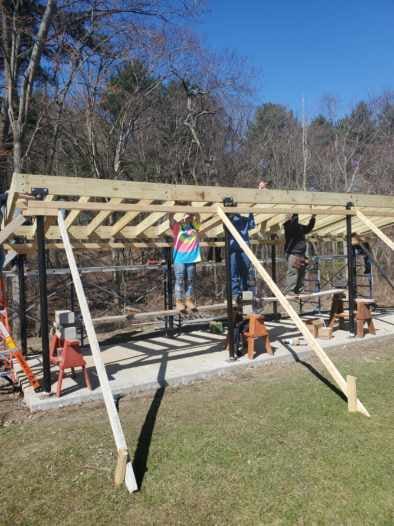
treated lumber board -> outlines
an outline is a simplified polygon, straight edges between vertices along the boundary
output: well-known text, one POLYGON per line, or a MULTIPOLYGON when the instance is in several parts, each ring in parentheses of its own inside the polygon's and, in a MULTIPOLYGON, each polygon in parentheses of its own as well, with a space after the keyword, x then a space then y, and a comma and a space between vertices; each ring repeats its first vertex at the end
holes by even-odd
MULTIPOLYGON (((69 228, 76 220, 79 216, 82 210, 76 210, 74 209, 69 212, 65 220, 66 228, 69 228)), ((90 197, 86 196, 82 196, 79 200, 80 203, 85 203, 89 202, 90 197)))
MULTIPOLYGON (((53 209, 76 210, 95 211, 124 212, 181 213, 197 213, 214 215, 216 210, 216 204, 210 206, 194 205, 177 205, 175 201, 170 201, 163 204, 156 204, 146 205, 139 203, 124 203, 120 204, 120 200, 113 199, 109 202, 103 203, 91 202, 83 203, 79 201, 55 201, 55 207, 43 201, 30 201, 27 205, 26 215, 38 215, 35 209, 40 209, 40 211, 47 209, 53 211, 53 209)), ((323 208, 313 207, 306 205, 304 206, 290 209, 274 206, 264 209, 264 213, 274 215, 293 213, 335 215, 355 215, 354 210, 346 210, 345 208, 341 211, 337 210, 333 211, 323 208)), ((226 207, 227 213, 242 213, 246 214, 255 211, 255 204, 251 203, 230 207, 226 207)))
POLYGON ((123 484, 123 483, 125 479, 127 462, 128 460, 128 453, 127 449, 122 448, 118 450, 118 455, 116 468, 114 478, 114 483, 115 487, 118 487, 123 484))
MULTIPOLYGON (((248 246, 234 227, 222 208, 218 205, 218 214, 232 235, 251 262, 258 273, 269 287, 278 300, 281 305, 293 321, 304 337, 309 346, 315 353, 344 394, 348 397, 347 388, 347 383, 339 371, 320 345, 312 335, 307 327, 286 298, 272 279, 269 274, 261 264, 248 246)), ((366 416, 370 416, 368 412, 359 399, 357 401, 357 410, 366 416)))
MULTIPOLYGON (((329 289, 331 290, 326 290, 313 293, 308 293, 296 295, 288 295, 284 296, 286 299, 291 300, 300 300, 319 297, 341 293, 346 293, 346 289, 329 289)), ((267 301, 277 301, 277 297, 275 296, 273 297, 262 297, 262 300, 267 301)))
MULTIPOLYGON (((104 242, 80 241, 72 240, 72 246, 74 250, 109 251, 116 249, 127 249, 164 248, 172 246, 172 242, 167 242, 159 240, 124 241, 110 241, 104 242)), ((34 253, 35 249, 33 242, 22 244, 14 244, 10 245, 6 244, 5 247, 8 250, 13 249, 19 254, 34 253)), ((224 247, 224 241, 202 241, 200 244, 201 247, 224 247)), ((265 245, 270 246, 273 244, 281 244, 280 240, 273 242, 269 240, 252 240, 251 244, 260 246, 265 245)), ((63 243, 50 241, 46 245, 48 250, 64 250, 63 243)))
POLYGON ((360 210, 356 209, 356 213, 359 220, 363 223, 371 230, 387 245, 392 249, 390 250, 394 250, 394 242, 385 234, 368 218, 363 214, 360 210))
POLYGON ((29 192, 33 186, 46 186, 51 194, 68 196, 113 197, 123 198, 128 195, 136 199, 152 199, 169 200, 222 202, 225 197, 234 197, 238 203, 251 203, 291 205, 316 205, 341 206, 346 207, 347 202, 351 202, 357 207, 372 207, 394 209, 394 196, 369 195, 356 193, 310 192, 287 190, 264 190, 230 187, 182 185, 147 183, 74 177, 66 177, 25 174, 13 174, 17 180, 21 179, 18 191, 29 192))
MULTIPOLYGON (((109 210, 101 207, 96 207, 95 210, 100 210, 98 214, 92 219, 88 225, 84 227, 84 237, 87 238, 94 233, 99 226, 113 213, 113 210, 109 210)), ((90 205, 104 204, 116 206, 121 204, 124 198, 112 198, 109 203, 90 203, 90 205)))
MULTIPOLYGON (((128 451, 126 441, 115 404, 105 367, 101 356, 101 352, 92 320, 88 304, 78 270, 63 216, 63 211, 59 211, 58 218, 59 227, 72 277, 87 335, 92 354, 103 395, 105 405, 114 437, 116 445, 118 451, 123 450, 128 451)), ((125 483, 130 493, 138 490, 138 488, 131 462, 127 461, 125 483)))
POLYGON ((137 312, 133 307, 125 307, 129 314, 114 315, 101 317, 93 319, 93 324, 98 325, 108 323, 113 323, 134 320, 146 319, 152 317, 156 318, 173 316, 177 315, 188 316, 195 314, 201 311, 206 311, 225 310, 227 307, 227 303, 222 303, 218 304, 197 306, 197 310, 192 313, 179 313, 176 309, 152 311, 148 312, 137 312))
MULTIPOLYGON (((112 226, 111 231, 111 237, 113 237, 124 229, 134 218, 138 216, 140 212, 136 211, 138 212, 130 212, 126 213, 112 226)), ((146 206, 153 202, 150 200, 143 200, 139 202, 139 204, 145 206, 146 206)))
MULTIPOLYGON (((163 218, 167 213, 159 212, 152 213, 138 224, 137 226, 133 227, 133 237, 137 237, 141 235, 149 228, 159 221, 162 217, 163 218)), ((174 201, 168 201, 161 206, 166 207, 170 207, 170 211, 175 203, 174 201)), ((144 211, 148 211, 146 206, 144 211)))
POLYGON ((13 220, 6 225, 3 230, 0 231, 0 244, 2 244, 6 242, 10 237, 14 235, 17 230, 25 221, 26 220, 24 216, 20 214, 16 216, 13 220))
POLYGON ((348 408, 349 412, 357 412, 357 394, 356 385, 357 377, 351 376, 352 375, 347 375, 347 379, 348 399, 348 408))

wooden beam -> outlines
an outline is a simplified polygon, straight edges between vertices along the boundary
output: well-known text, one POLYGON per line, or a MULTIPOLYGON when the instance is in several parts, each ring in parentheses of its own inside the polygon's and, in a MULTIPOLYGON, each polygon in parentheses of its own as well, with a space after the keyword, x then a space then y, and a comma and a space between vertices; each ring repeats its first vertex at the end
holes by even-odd
POLYGON ((348 403, 348 408, 349 412, 357 412, 357 397, 356 382, 357 378, 353 376, 347 375, 347 381, 348 403))
MULTIPOLYGON (((347 293, 346 289, 329 289, 331 290, 326 290, 312 293, 308 293, 296 295, 289 295, 283 296, 288 300, 300 300, 312 298, 320 297, 342 293, 347 293)), ((262 300, 265 301, 277 301, 277 297, 275 296, 273 297, 263 297, 262 300)))
MULTIPOLYGON (((312 335, 309 330, 294 309, 253 253, 249 246, 247 245, 231 222, 228 218, 222 207, 218 206, 218 214, 240 247, 247 256, 256 269, 258 273, 269 287, 284 309, 288 314, 302 334, 312 350, 313 350, 344 394, 347 396, 347 385, 346 381, 320 345, 312 335)), ((371 416, 361 402, 357 399, 357 410, 367 416, 371 416)))
MULTIPOLYGON (((134 218, 138 216, 140 212, 136 211, 138 212, 129 212, 125 214, 112 226, 111 233, 111 237, 113 237, 124 229, 134 218)), ((139 204, 145 206, 149 205, 152 201, 150 200, 143 200, 139 202, 139 204)))
POLYGON ((394 242, 385 234, 369 219, 363 214, 360 210, 356 209, 356 213, 359 220, 363 223, 371 230, 387 245, 392 249, 390 250, 394 250, 394 242))
MULTIPOLYGON (((95 232, 96 230, 114 211, 113 209, 100 208, 96 207, 95 210, 101 210, 96 216, 84 229, 84 237, 87 238, 95 232)), ((123 200, 123 198, 112 198, 109 203, 103 203, 101 204, 111 205, 115 207, 120 204, 123 200)), ((100 203, 90 203, 91 206, 93 204, 96 205, 100 203)))
POLYGON ((16 216, 13 220, 6 225, 3 230, 0 231, 0 244, 2 244, 6 242, 26 220, 24 216, 20 214, 16 216))
POLYGON ((47 187, 51 194, 63 196, 85 196, 106 198, 110 197, 123 198, 128 195, 136 199, 168 200, 222 202, 225 197, 232 197, 239 203, 253 203, 287 205, 294 205, 335 206, 346 207, 347 202, 351 202, 357 207, 372 207, 394 209, 394 196, 385 196, 350 193, 307 192, 288 190, 264 190, 230 187, 183 185, 162 184, 86 178, 37 175, 29 174, 14 174, 14 178, 23 180, 20 191, 29 192, 33 186, 47 187))
MULTIPOLYGON (((38 215, 35 209, 40 209, 40 211, 47 209, 50 214, 54 209, 95 211, 122 212, 181 213, 196 213, 213 215, 216 210, 216 204, 209 206, 176 205, 174 201, 170 201, 164 204, 156 204, 146 205, 139 203, 124 203, 120 204, 120 200, 112 199, 107 203, 71 201, 54 201, 52 205, 44 201, 29 201, 27 205, 25 215, 38 215)), ((264 208, 264 214, 277 215, 285 215, 292 213, 336 216, 355 215, 354 210, 340 209, 329 209, 305 205, 301 206, 294 205, 291 209, 278 206, 273 206, 264 208)), ((255 203, 251 203, 230 207, 226 207, 229 213, 248 213, 257 211, 255 203)), ((376 211, 374 214, 388 215, 394 217, 394 212, 382 212, 376 211)))
MULTIPOLYGON (((68 229, 76 220, 79 216, 82 210, 74 209, 69 212, 65 220, 66 228, 68 229)), ((79 200, 80 203, 85 203, 89 202, 90 197, 86 196, 82 196, 79 200)))
POLYGON ((121 486, 125 480, 126 470, 128 458, 128 452, 126 448, 122 448, 118 450, 118 455, 116 468, 114 478, 114 483, 115 487, 121 486))
MULTIPOLYGON (((115 441, 116 445, 118 451, 123 450, 128 451, 126 441, 115 404, 105 367, 102 358, 101 353, 86 297, 78 270, 63 216, 63 211, 59 211, 58 218, 59 227, 72 277, 88 339, 100 384, 107 412, 115 441)), ((127 461, 125 483, 130 493, 139 490, 130 461, 127 461)))

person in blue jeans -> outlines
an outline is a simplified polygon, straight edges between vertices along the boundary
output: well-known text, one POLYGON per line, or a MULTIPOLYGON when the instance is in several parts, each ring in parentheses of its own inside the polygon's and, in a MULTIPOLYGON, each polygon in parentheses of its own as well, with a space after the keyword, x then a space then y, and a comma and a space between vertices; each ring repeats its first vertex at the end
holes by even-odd
POLYGON ((196 308, 194 297, 194 284, 196 272, 196 263, 201 262, 201 256, 199 236, 198 232, 200 223, 200 219, 198 214, 188 214, 178 221, 175 220, 174 214, 170 214, 169 218, 171 231, 174 241, 172 254, 173 258, 175 278, 175 288, 176 308, 177 312, 194 311, 196 308))
MULTIPOLYGON (((232 294, 233 298, 238 298, 244 290, 245 291, 250 290, 249 281, 251 269, 251 264, 249 259, 240 247, 235 239, 230 235, 229 242, 230 262, 231 272, 232 294)), ((236 229, 243 239, 248 245, 250 244, 249 235, 249 231, 255 228, 256 226, 253 214, 251 212, 247 217, 240 214, 233 214, 229 216, 229 218, 236 229)), ((259 191, 267 188, 268 183, 264 181, 261 181, 258 186, 259 191)))
MULTIPOLYGON (((232 294, 233 298, 238 298, 243 291, 249 290, 250 261, 237 242, 230 234, 229 242, 230 262, 231 272, 232 294)), ((237 214, 232 214, 229 218, 245 242, 249 245, 249 230, 255 228, 255 222, 253 214, 251 212, 247 217, 237 214)))

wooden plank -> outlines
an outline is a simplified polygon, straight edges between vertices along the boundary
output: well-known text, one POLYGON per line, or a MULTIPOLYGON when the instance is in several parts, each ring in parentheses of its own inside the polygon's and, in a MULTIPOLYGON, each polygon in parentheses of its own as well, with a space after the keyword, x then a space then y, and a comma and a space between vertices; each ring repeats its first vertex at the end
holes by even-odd
MULTIPOLYGON (((65 220, 66 228, 68 229, 76 220, 79 216, 82 210, 75 210, 75 209, 70 211, 65 220)), ((79 200, 80 203, 85 203, 89 202, 90 197, 86 196, 82 196, 79 200)))
POLYGON ((125 481, 126 469, 128 458, 128 453, 127 449, 123 448, 122 448, 118 450, 118 455, 116 468, 114 478, 114 483, 115 487, 119 487, 125 481))
MULTIPOLYGON (((103 395, 105 404, 116 445, 118 451, 123 449, 128 450, 125 438, 110 386, 109 381, 101 355, 100 349, 91 316, 89 308, 69 238, 63 216, 63 211, 59 211, 58 218, 59 227, 72 277, 87 335, 89 343, 103 395)), ((127 461, 125 483, 130 493, 138 490, 132 466, 130 461, 127 461)))
MULTIPOLYGON (((291 300, 300 300, 319 297, 341 293, 346 293, 346 289, 329 289, 331 290, 326 290, 312 293, 308 293, 296 295, 288 295, 284 296, 286 299, 291 300)), ((277 300, 276 296, 272 297, 263 297, 262 299, 265 301, 277 301, 277 300)))
POLYGON ((394 250, 394 242, 385 234, 369 219, 363 214, 360 210, 356 209, 356 213, 358 218, 362 222, 371 230, 387 245, 392 249, 390 250, 394 250))
MULTIPOLYGON (((84 237, 87 238, 94 233, 97 228, 109 217, 114 210, 111 210, 103 208, 97 208, 96 206, 95 210, 101 210, 96 216, 84 229, 84 237)), ((112 198, 109 203, 102 203, 103 204, 116 206, 120 204, 123 200, 123 198, 112 198)), ((95 204, 93 205, 102 204, 100 203, 90 203, 90 205, 95 204)))
POLYGON ((161 184, 87 178, 50 176, 27 174, 14 174, 15 178, 23 177, 23 191, 28 192, 34 186, 46 186, 51 194, 69 196, 112 197, 123 198, 127 195, 137 199, 196 201, 222 202, 225 197, 232 197, 239 203, 252 203, 288 205, 318 205, 339 206, 346 207, 347 202, 351 202, 357 207, 370 207, 394 209, 394 196, 385 196, 348 193, 309 192, 285 190, 264 190, 230 187, 182 185, 161 184))
POLYGON ((6 225, 3 230, 0 231, 0 244, 2 244, 6 242, 11 236, 13 236, 16 231, 25 221, 26 220, 24 216, 20 214, 16 216, 13 220, 6 225))
MULTIPOLYGON (((163 217, 167 214, 159 211, 152 213, 137 225, 138 226, 133 227, 133 237, 137 238, 137 237, 141 235, 150 227, 159 221, 163 217)), ((168 202, 164 203, 163 208, 169 207, 170 212, 174 204, 173 200, 168 202)), ((156 206, 155 204, 151 206, 156 206)), ((147 211, 149 210, 144 210, 147 211)))
MULTIPOLYGON (((48 201, 29 201, 27 205, 25 215, 39 215, 35 210, 40 208, 40 211, 57 209, 72 210, 119 212, 184 213, 192 213, 209 214, 213 215, 216 211, 217 203, 210 206, 175 205, 175 201, 168 201, 163 204, 155 204, 145 205, 140 202, 136 203, 120 203, 121 200, 111 199, 111 201, 105 203, 74 201, 55 201, 51 203, 48 201)), ((273 206, 264 208, 264 214, 278 216, 286 216, 290 213, 296 213, 307 216, 314 215, 331 216, 340 218, 349 215, 356 216, 356 210, 352 209, 348 209, 316 207, 307 205, 301 206, 294 205, 291 209, 278 206, 273 206)), ((257 211, 255 203, 226 207, 227 213, 238 213, 245 214, 257 211)), ((394 214, 393 210, 388 211, 376 209, 371 210, 369 208, 365 215, 373 216, 394 218, 394 214)))
POLYGON ((357 412, 357 396, 356 383, 357 377, 351 376, 352 375, 347 375, 347 381, 348 403, 348 411, 351 412, 357 412))
MULTIPOLYGON (((134 218, 138 216, 140 212, 136 211, 138 212, 131 212, 125 213, 123 217, 118 220, 113 226, 111 230, 111 237, 113 237, 124 229, 134 218)), ((140 205, 145 206, 149 205, 152 201, 150 200, 143 200, 139 202, 140 205)))
MULTIPOLYGON (((112 200, 107 203, 83 203, 79 201, 54 201, 52 205, 43 201, 29 201, 27 207, 25 215, 38 215, 35 209, 46 210, 60 209, 67 210, 103 211, 114 212, 137 212, 168 213, 207 214, 213 215, 216 211, 216 204, 209 206, 176 205, 174 201, 168 201, 163 204, 158 204, 144 205, 139 203, 129 203, 117 204, 112 200)), ((351 209, 331 208, 327 210, 326 208, 318 208, 306 205, 300 206, 289 204, 264 209, 264 213, 274 215, 296 213, 310 215, 310 214, 336 216, 356 215, 355 211, 351 209)), ((239 205, 225 208, 229 213, 247 214, 255 210, 255 206, 253 202, 252 204, 239 205)), ((382 211, 374 211, 373 214, 384 215, 382 211)), ((393 216, 392 210, 389 215, 393 216)))
POLYGON ((157 318, 173 316, 175 315, 188 316, 195 314, 201 311, 206 311, 225 310, 227 307, 227 303, 198 306, 196 311, 192 313, 179 313, 176 309, 145 312, 139 312, 131 307, 126 307, 127 314, 107 316, 96 318, 93 319, 93 323, 97 325, 109 323, 124 322, 132 320, 146 319, 152 317, 157 318))
MULTIPOLYGON (((284 309, 288 314, 302 334, 312 350, 313 350, 339 387, 347 397, 347 385, 346 381, 320 345, 311 334, 309 330, 286 298, 253 253, 249 246, 245 242, 226 215, 222 207, 218 206, 218 214, 221 218, 223 222, 256 269, 258 273, 269 287, 284 309)), ((367 416, 371 416, 361 402, 357 399, 357 410, 367 416)))

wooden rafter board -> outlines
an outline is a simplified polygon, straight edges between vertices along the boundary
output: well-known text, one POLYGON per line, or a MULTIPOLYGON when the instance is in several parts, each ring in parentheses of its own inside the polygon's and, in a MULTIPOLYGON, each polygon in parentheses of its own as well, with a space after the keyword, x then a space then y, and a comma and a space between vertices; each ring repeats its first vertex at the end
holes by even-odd
MULTIPOLYGON (((268 244, 271 233, 280 233, 286 216, 291 213, 299 212, 301 221, 307 221, 312 213, 317 215, 317 222, 313 237, 321 239, 331 235, 344 236, 346 213, 355 216, 354 223, 359 224, 358 209, 366 217, 370 217, 379 228, 394 224, 394 196, 376 196, 353 194, 246 189, 242 188, 159 184, 70 177, 60 177, 26 174, 14 174, 11 186, 9 209, 20 208, 29 223, 17 228, 13 236, 24 239, 15 250, 19 253, 34 251, 35 224, 34 219, 38 214, 56 218, 59 210, 65 210, 65 220, 73 247, 92 250, 102 250, 105 244, 110 244, 109 249, 126 247, 165 246, 170 245, 168 214, 201 213, 201 235, 203 243, 212 247, 215 242, 223 243, 223 226, 217 219, 216 209, 225 197, 232 197, 237 205, 226 210, 235 213, 254 213, 257 226, 251 233, 252 243, 268 244), (49 194, 44 201, 23 201, 17 198, 22 193, 29 193, 33 188, 46 188, 49 194), (357 208, 346 210, 346 203, 352 201, 357 208)), ((49 248, 61 248, 61 236, 58 226, 49 221, 46 236, 49 248)), ((13 218, 9 214, 8 222, 13 218)))

